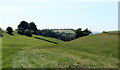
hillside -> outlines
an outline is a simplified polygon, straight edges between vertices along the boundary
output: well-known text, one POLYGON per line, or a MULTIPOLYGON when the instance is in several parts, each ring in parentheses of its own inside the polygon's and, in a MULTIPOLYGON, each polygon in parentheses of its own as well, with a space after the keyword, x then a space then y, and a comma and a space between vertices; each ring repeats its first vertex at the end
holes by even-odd
POLYGON ((0 36, 0 70, 2 67, 2 38, 0 36))
POLYGON ((102 33, 103 34, 98 34, 82 37, 78 39, 72 41, 66 42, 61 41, 56 39, 39 36, 39 37, 53 41, 57 42, 60 44, 56 44, 42 40, 36 39, 34 38, 35 36, 31 38, 29 37, 19 35, 16 33, 14 33, 14 36, 11 36, 5 33, 2 34, 4 35, 2 44, 3 44, 2 48, 3 52, 3 66, 4 68, 8 67, 13 68, 59 68, 78 67, 99 68, 116 68, 118 64, 118 43, 118 35, 113 35, 102 33))
MULTIPOLYGON (((56 44, 42 40, 36 39, 34 37, 38 37, 34 35, 33 37, 29 37, 24 36, 20 35, 15 32, 13 33, 14 35, 13 36, 8 34, 5 32, 3 32, 2 45, 2 55, 3 63, 3 67, 12 67, 8 64, 11 64, 13 59, 14 58, 11 58, 12 55, 19 52, 20 51, 21 51, 27 48, 34 47, 38 47, 36 46, 43 47, 44 47, 52 45, 52 46, 55 45, 56 45, 56 44)), ((39 36, 39 38, 41 38, 52 41, 54 42, 54 41, 58 43, 64 42, 63 41, 52 38, 42 37, 44 36, 39 36)))

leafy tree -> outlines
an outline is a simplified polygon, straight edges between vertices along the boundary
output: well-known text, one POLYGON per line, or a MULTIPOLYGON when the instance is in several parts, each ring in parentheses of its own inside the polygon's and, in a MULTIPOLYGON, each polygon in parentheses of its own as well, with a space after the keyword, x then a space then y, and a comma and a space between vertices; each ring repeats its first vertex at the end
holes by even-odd
POLYGON ((13 28, 11 27, 7 27, 6 31, 8 31, 8 34, 12 34, 13 30, 13 28))
POLYGON ((32 30, 31 29, 31 33, 34 34, 34 31, 32 30))
POLYGON ((31 22, 29 23, 31 30, 36 31, 37 31, 37 27, 34 22, 31 22))
POLYGON ((17 29, 18 34, 23 35, 24 35, 24 29, 20 27, 18 28, 20 29, 17 29))
POLYGON ((18 26, 18 30, 19 28, 23 28, 23 30, 29 29, 30 31, 30 27, 28 23, 29 22, 24 21, 20 22, 20 24, 18 26))
POLYGON ((76 34, 75 37, 76 38, 82 37, 83 35, 82 29, 80 28, 78 28, 75 33, 76 34))
POLYGON ((34 22, 31 22, 29 23, 25 21, 21 21, 19 25, 18 24, 18 29, 17 30, 18 34, 24 35, 25 34, 25 30, 28 29, 32 32, 32 34, 40 35, 39 34, 39 33, 37 29, 37 27, 34 22))
POLYGON ((28 29, 26 29, 24 33, 26 36, 32 37, 32 34, 30 30, 28 29))
POLYGON ((87 27, 83 32, 84 36, 86 36, 90 34, 91 33, 93 33, 89 30, 88 29, 87 27))
POLYGON ((32 34, 34 34, 38 35, 38 32, 37 27, 34 22, 30 22, 29 25, 32 31, 32 34))
POLYGON ((86 29, 82 31, 82 29, 80 28, 78 28, 75 33, 75 35, 76 33, 75 38, 79 38, 80 37, 89 35, 91 33, 90 29, 89 31, 87 27, 86 29))
POLYGON ((18 29, 17 30, 18 34, 23 35, 24 35, 25 30, 27 29, 31 30, 30 26, 29 26, 28 22, 24 21, 21 21, 19 25, 18 24, 18 29))

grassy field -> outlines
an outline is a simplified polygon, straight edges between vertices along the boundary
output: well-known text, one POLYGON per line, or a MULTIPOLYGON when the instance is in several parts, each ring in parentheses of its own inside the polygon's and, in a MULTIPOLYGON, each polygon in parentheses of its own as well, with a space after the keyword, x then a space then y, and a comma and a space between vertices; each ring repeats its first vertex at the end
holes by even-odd
MULTIPOLYGON (((50 43, 42 40, 36 39, 35 40, 34 36, 32 37, 28 37, 20 35, 16 33, 14 33, 14 36, 10 35, 5 32, 3 32, 4 37, 2 39, 3 42, 2 43, 3 47, 2 45, 2 51, 3 55, 2 53, 3 59, 2 57, 3 61, 3 67, 11 67, 12 62, 14 61, 12 55, 15 55, 13 54, 20 52, 18 51, 22 51, 28 48, 37 46, 42 47, 44 47, 52 45, 53 46, 57 44, 50 43)), ((53 41, 55 41, 59 43, 63 42, 64 41, 53 39, 55 38, 47 38, 46 36, 46 39, 53 41)), ((43 38, 45 37, 39 36, 43 38)))
POLYGON ((52 30, 56 32, 60 32, 71 33, 76 33, 72 30, 52 30))
POLYGON ((3 32, 4 38, 3 36, 2 43, 2 52, 3 68, 67 68, 73 67, 97 68, 114 68, 118 67, 118 35, 113 35, 102 33, 103 34, 98 34, 82 37, 78 39, 72 41, 66 42, 52 38, 45 37, 41 36, 37 36, 35 35, 32 37, 28 37, 19 35, 16 33, 14 33, 14 36, 8 35, 7 33, 3 32), (52 41, 59 43, 60 44, 56 44, 48 42, 43 40, 36 39, 33 37, 38 37, 52 41))
POLYGON ((120 33, 120 31, 109 31, 109 33, 120 33))

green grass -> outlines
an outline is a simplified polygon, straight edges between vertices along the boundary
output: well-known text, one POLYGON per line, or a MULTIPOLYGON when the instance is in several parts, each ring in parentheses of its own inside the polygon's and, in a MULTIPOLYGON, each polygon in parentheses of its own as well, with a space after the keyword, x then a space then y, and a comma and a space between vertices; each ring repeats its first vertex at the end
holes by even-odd
POLYGON ((56 32, 60 32, 71 33, 76 33, 72 30, 52 30, 56 32))
POLYGON ((0 70, 1 70, 2 66, 2 38, 0 38, 0 70))
POLYGON ((36 35, 32 36, 34 37, 29 37, 18 35, 15 31, 14 36, 11 36, 4 32, 3 34, 4 36, 2 40, 3 41, 2 44, 3 44, 2 48, 3 52, 2 51, 3 58, 2 56, 3 62, 3 68, 61 68, 78 67, 97 68, 116 68, 118 64, 118 43, 118 35, 113 35, 101 33, 102 34, 98 34, 82 37, 80 38, 72 41, 66 42, 52 38, 51 38, 40 36, 37 37, 60 43, 56 45, 52 43, 41 40, 35 39, 36 35))
MULTIPOLYGON (((12 55, 21 51, 23 51, 23 49, 26 49, 32 47, 43 47, 50 46, 50 45, 54 46, 55 44, 47 42, 42 40, 36 39, 32 37, 28 37, 20 35, 15 32, 14 35, 15 36, 10 35, 5 32, 3 32, 4 37, 2 39, 2 46, 3 44, 2 49, 2 53, 3 59, 2 57, 3 61, 3 67, 11 67, 11 65, 10 65, 12 62, 13 58, 11 58, 12 55)), ((55 38, 50 38, 50 41, 56 41, 57 42, 58 41, 58 43, 60 42, 64 42, 60 40, 57 40, 53 39, 55 38)), ((41 35, 40 37, 42 37, 41 35)), ((46 39, 48 39, 47 37, 46 39)))
POLYGON ((36 37, 37 37, 48 40, 53 42, 60 43, 64 43, 62 42, 64 41, 60 40, 53 38, 42 36, 38 35, 40 36, 34 35, 33 34, 33 38, 36 37))

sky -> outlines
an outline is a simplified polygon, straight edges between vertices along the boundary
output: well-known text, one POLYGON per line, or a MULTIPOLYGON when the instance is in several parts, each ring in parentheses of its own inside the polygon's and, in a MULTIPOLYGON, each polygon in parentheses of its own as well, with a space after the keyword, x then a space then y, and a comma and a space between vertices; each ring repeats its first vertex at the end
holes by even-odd
POLYGON ((19 25, 21 21, 34 22, 37 26, 38 29, 52 29, 71 28, 75 29, 80 28, 84 29, 87 28, 91 30, 92 31, 100 31, 98 32, 107 31, 118 30, 118 0, 1 0, 0 5, 0 26, 2 29, 6 29, 9 26, 13 27, 13 29, 17 29, 18 23, 19 25))

